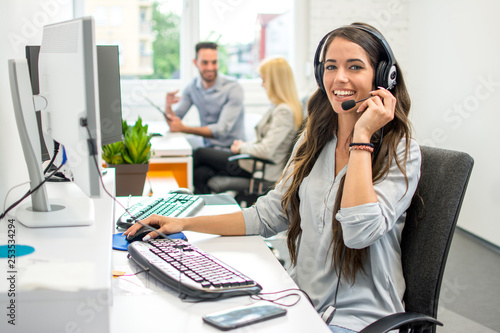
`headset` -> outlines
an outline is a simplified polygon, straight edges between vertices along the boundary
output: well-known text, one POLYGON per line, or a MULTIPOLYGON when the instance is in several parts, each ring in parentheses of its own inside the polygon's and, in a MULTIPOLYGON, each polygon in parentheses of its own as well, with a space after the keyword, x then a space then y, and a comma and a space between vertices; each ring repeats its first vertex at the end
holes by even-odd
POLYGON ((320 60, 323 50, 323 46, 330 35, 335 31, 346 27, 350 27, 367 32, 374 37, 379 40, 387 56, 387 60, 382 60, 377 67, 375 74, 375 87, 383 87, 389 90, 395 86, 397 76, 396 61, 392 51, 389 45, 383 36, 377 31, 365 25, 352 24, 350 25, 335 29, 324 36, 319 43, 314 58, 314 70, 315 78, 319 88, 326 93, 326 91, 323 83, 324 67, 324 63, 320 60))

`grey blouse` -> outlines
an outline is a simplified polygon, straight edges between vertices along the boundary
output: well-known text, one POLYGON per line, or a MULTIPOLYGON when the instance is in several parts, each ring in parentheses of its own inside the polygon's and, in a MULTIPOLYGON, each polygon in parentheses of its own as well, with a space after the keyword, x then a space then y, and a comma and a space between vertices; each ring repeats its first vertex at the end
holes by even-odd
MULTIPOLYGON (((358 273, 354 286, 342 279, 337 298, 337 310, 331 324, 337 325, 358 331, 379 318, 397 312, 404 312, 403 296, 405 289, 405 283, 402 271, 400 242, 406 214, 420 177, 421 156, 419 146, 413 139, 410 145, 410 152, 406 165, 408 189, 404 177, 394 160, 387 176, 375 183, 374 187, 378 198, 378 202, 365 204, 356 207, 342 208, 336 215, 337 219, 342 225, 345 244, 351 248, 361 248, 368 247, 368 257, 364 267, 364 272, 358 273)), ((333 208, 340 180, 347 170, 347 165, 335 178, 335 150, 337 143, 336 137, 325 146, 311 172, 303 181, 299 188, 301 224, 302 233, 298 241, 297 265, 291 270, 291 275, 299 287, 306 291, 311 298, 317 311, 321 313, 329 306, 333 304, 337 282, 337 274, 331 264, 331 252, 329 248, 332 237, 331 223, 333 216, 333 208)), ((281 199, 290 183, 281 181, 274 190, 259 199, 254 206, 243 210, 247 234, 258 234, 267 237, 287 229, 288 223, 281 206, 281 199)), ((398 144, 397 156, 403 161, 405 149, 405 140, 398 144)), ((301 138, 294 149, 300 144, 301 138)))

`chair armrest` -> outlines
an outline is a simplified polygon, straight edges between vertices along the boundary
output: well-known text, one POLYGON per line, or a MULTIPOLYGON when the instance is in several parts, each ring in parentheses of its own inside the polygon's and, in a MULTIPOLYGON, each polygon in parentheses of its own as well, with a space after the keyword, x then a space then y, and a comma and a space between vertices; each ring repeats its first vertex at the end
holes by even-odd
POLYGON ((402 328, 407 328, 437 325, 443 326, 443 324, 434 318, 429 316, 417 313, 407 312, 397 313, 382 318, 371 324, 363 329, 358 333, 381 333, 390 331, 395 329, 402 328))
POLYGON ((275 164, 273 161, 265 159, 259 158, 255 156, 248 154, 239 154, 231 156, 228 159, 229 162, 237 160, 249 159, 258 161, 263 163, 270 164, 275 164))

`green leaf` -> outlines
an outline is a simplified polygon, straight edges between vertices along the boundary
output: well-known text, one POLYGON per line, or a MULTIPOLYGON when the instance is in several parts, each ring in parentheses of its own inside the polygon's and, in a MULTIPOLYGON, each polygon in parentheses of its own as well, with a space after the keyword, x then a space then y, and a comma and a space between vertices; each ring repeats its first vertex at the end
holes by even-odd
POLYGON ((134 125, 130 127, 124 120, 122 124, 124 136, 123 142, 118 142, 103 146, 103 159, 109 164, 122 164, 126 163, 131 164, 148 164, 151 156, 151 142, 152 135, 148 134, 148 125, 143 125, 140 116, 134 125))

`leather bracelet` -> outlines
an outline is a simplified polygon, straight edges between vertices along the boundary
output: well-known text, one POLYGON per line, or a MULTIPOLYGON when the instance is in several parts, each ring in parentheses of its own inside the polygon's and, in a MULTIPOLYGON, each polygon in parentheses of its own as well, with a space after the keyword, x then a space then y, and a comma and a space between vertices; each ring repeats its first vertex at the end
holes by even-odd
POLYGON ((358 146, 368 146, 372 148, 374 148, 374 144, 370 143, 351 143, 350 142, 349 147, 358 146))
POLYGON ((375 148, 367 145, 353 145, 355 146, 350 146, 349 151, 350 153, 353 150, 362 150, 367 151, 371 153, 373 153, 374 149, 375 148))

